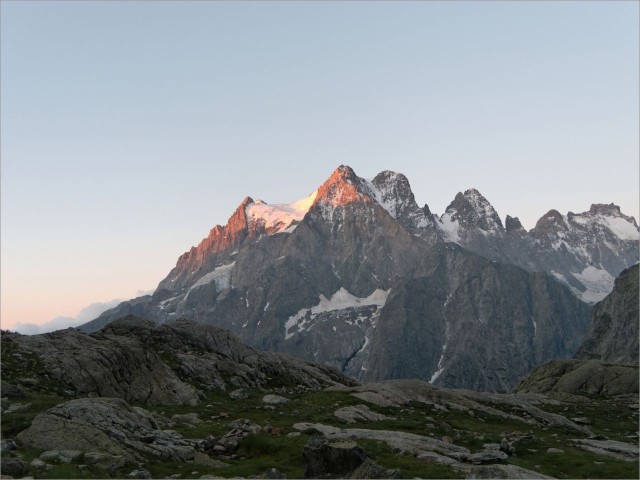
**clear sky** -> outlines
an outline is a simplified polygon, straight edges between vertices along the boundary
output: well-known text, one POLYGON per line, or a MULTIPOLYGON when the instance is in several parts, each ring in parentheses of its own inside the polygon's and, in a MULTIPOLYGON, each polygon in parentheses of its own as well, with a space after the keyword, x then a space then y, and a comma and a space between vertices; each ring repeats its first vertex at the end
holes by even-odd
POLYGON ((130 297, 154 288, 173 266, 180 254, 199 242, 215 224, 223 224, 246 194, 273 203, 289 203, 312 193, 340 163, 350 164, 359 176, 370 177, 387 168, 408 176, 418 202, 441 214, 457 192, 476 186, 502 215, 519 216, 528 229, 549 209, 582 212, 593 203, 617 203, 625 213, 638 217, 639 138, 638 2, 481 2, 223 2, 115 1, 27 2, 1 1, 1 327, 77 316, 87 305, 130 297))

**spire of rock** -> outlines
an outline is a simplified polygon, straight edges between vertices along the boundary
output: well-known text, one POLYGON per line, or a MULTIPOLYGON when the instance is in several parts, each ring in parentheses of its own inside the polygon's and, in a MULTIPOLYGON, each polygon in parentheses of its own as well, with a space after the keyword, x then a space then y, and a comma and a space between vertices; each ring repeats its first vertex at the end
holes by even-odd
POLYGON ((518 217, 512 217, 507 214, 505 221, 505 228, 508 233, 524 233, 526 232, 520 221, 518 217))

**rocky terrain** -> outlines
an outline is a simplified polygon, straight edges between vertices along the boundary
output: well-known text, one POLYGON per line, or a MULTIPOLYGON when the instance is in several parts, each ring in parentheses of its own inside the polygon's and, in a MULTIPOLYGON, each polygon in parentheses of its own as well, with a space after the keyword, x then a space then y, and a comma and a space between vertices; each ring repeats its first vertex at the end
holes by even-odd
POLYGON ((180 320, 162 325, 137 317, 129 316, 111 323, 101 331, 89 335, 72 329, 30 336, 4 332, 2 338, 3 351, 9 352, 11 363, 24 371, 26 381, 37 382, 37 376, 45 376, 58 386, 58 393, 70 392, 74 396, 118 397, 132 403, 143 403, 149 405, 197 405, 201 403, 202 393, 193 383, 206 390, 246 387, 262 387, 274 381, 294 384, 302 388, 319 388, 339 383, 348 385, 355 382, 332 368, 321 365, 313 365, 282 354, 257 351, 245 345, 227 331, 186 320, 180 320), (33 371, 29 364, 38 365, 38 369, 33 371))
POLYGON ((405 176, 388 170, 367 181, 345 166, 341 166, 309 197, 293 204, 269 204, 247 196, 224 226, 216 226, 202 242, 181 256, 175 267, 152 294, 123 303, 80 328, 89 333, 124 315, 141 315, 161 324, 182 317, 226 329, 256 349, 288 353, 304 360, 330 365, 360 381, 418 377, 439 385, 507 393, 530 368, 555 358, 571 358, 582 343, 590 317, 589 304, 608 294, 618 273, 638 261, 638 229, 634 219, 623 214, 613 205, 594 205, 587 213, 562 215, 553 211, 543 217, 532 231, 526 232, 515 218, 507 217, 504 224, 491 204, 474 189, 459 194, 441 217, 418 205, 405 176))
POLYGON ((280 354, 256 352, 225 331, 183 320, 162 325, 130 316, 90 336, 71 329, 30 337, 2 332, 2 416, 1 469, 4 478, 318 478, 638 478, 638 392, 600 391, 592 395, 558 399, 538 393, 498 394, 443 388, 418 380, 397 380, 359 385, 330 367, 310 364, 280 354), (130 384, 149 394, 146 398, 135 394, 130 384))

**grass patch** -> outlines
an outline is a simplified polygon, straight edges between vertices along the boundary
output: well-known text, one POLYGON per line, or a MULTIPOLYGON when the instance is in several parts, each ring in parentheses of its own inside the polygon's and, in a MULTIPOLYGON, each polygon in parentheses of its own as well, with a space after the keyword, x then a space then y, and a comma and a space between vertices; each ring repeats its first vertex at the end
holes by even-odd
POLYGON ((3 438, 13 438, 16 434, 30 426, 33 420, 36 415, 58 404, 68 400, 64 398, 50 396, 39 393, 32 393, 26 390, 26 398, 13 402, 16 403, 30 403, 31 407, 26 411, 2 414, 1 430, 3 438))
POLYGON ((639 471, 637 462, 626 462, 595 454, 568 445, 557 445, 556 448, 561 448, 565 453, 545 453, 549 445, 541 440, 534 440, 520 443, 516 456, 509 457, 509 463, 540 472, 544 474, 558 478, 597 478, 618 479, 639 478, 639 471), (534 449, 538 452, 531 452, 527 449, 534 449))
POLYGON ((464 478, 462 474, 457 473, 448 466, 419 460, 411 455, 402 455, 394 452, 386 443, 372 440, 358 440, 358 444, 363 448, 368 456, 376 463, 388 469, 400 469, 403 478, 436 478, 440 479, 451 478, 464 478))

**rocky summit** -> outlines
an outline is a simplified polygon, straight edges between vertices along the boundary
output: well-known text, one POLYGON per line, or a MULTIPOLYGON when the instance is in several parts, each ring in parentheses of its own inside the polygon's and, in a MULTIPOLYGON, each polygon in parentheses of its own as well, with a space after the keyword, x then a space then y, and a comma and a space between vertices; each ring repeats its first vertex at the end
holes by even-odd
POLYGON ((314 478, 638 478, 638 403, 637 380, 635 391, 607 388, 562 397, 537 391, 500 394, 445 388, 420 380, 398 380, 358 384, 331 367, 303 362, 279 353, 258 352, 226 331, 184 319, 160 324, 140 318, 128 317, 116 320, 97 333, 87 334, 71 329, 30 337, 2 331, 2 435, 0 467, 5 478, 314 478))
POLYGON ((458 194, 442 216, 434 215, 427 205, 418 206, 406 176, 386 170, 369 181, 360 177, 348 166, 340 166, 314 193, 293 204, 272 204, 246 197, 224 226, 215 226, 200 244, 184 253, 153 294, 122 303, 80 328, 90 333, 125 315, 140 315, 162 324, 182 317, 226 329, 256 349, 290 354, 305 360, 329 365, 361 381, 416 377, 443 386, 506 392, 532 367, 559 357, 571 357, 581 344, 590 320, 591 303, 608 295, 619 272, 638 262, 638 227, 634 219, 621 213, 615 205, 595 205, 584 214, 549 212, 527 233, 516 218, 507 217, 504 223, 486 198, 474 188, 458 194))

